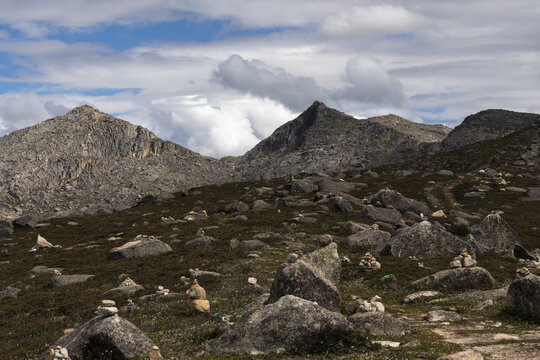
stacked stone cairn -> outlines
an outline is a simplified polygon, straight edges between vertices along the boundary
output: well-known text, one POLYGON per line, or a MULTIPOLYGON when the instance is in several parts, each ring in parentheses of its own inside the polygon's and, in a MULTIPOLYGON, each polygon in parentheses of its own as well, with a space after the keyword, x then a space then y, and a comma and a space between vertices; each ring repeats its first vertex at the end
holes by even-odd
POLYGON ((376 259, 370 252, 367 252, 362 258, 359 265, 362 270, 367 271, 375 271, 380 269, 381 265, 376 259))
POLYGON ((185 292, 188 296, 187 303, 188 310, 203 313, 209 313, 210 309, 210 304, 206 297, 206 291, 198 284, 197 280, 194 280, 192 285, 190 289, 185 292))
POLYGON ((137 285, 130 277, 126 277, 119 285, 118 287, 134 286, 137 285))
POLYGON ((98 316, 107 317, 115 315, 118 311, 115 301, 111 300, 102 300, 100 306, 98 307, 96 312, 98 316))
POLYGON ((67 349, 60 346, 58 346, 54 349, 51 349, 49 355, 48 360, 70 360, 69 354, 67 349))
POLYGON ((357 312, 379 312, 383 313, 385 312, 385 308, 381 301, 381 297, 377 295, 372 298, 370 302, 367 302, 367 301, 360 298, 355 301, 356 304, 358 304, 357 312))
POLYGON ((462 250, 459 256, 455 257, 450 263, 450 267, 453 268, 469 267, 473 267, 477 265, 476 261, 472 257, 466 250, 462 250))
POLYGON ((530 260, 525 260, 521 259, 519 264, 525 265, 520 268, 516 270, 516 277, 520 279, 525 277, 531 274, 540 275, 540 261, 530 260))

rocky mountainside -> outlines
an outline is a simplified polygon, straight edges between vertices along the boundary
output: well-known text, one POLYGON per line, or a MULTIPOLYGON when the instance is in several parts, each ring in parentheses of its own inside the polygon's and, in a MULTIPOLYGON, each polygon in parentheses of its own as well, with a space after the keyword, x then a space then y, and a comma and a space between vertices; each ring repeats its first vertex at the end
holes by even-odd
POLYGON ((395 115, 389 115, 364 119, 358 119, 328 107, 317 101, 297 118, 280 127, 269 137, 261 142, 242 157, 235 161, 228 159, 228 163, 233 163, 237 177, 241 179, 264 179, 295 174, 302 171, 315 172, 335 172, 369 168, 384 164, 393 163, 433 153, 439 148, 439 144, 451 130, 443 125, 428 125, 412 122, 395 115))
POLYGON ((109 209, 133 206, 136 200, 150 194, 157 196, 205 184, 224 182, 227 173, 216 159, 202 156, 171 142, 161 140, 148 130, 106 114, 87 106, 82 106, 72 110, 64 116, 59 116, 0 138, 0 217, 15 217, 14 208, 27 213, 36 213, 42 216, 59 216, 77 213, 90 213, 98 209, 109 209))
POLYGON ((525 113, 503 110, 498 110, 485 110, 466 117, 463 122, 450 132, 442 144, 444 150, 455 149, 467 145, 486 140, 496 139, 533 125, 540 126, 540 114, 525 113))

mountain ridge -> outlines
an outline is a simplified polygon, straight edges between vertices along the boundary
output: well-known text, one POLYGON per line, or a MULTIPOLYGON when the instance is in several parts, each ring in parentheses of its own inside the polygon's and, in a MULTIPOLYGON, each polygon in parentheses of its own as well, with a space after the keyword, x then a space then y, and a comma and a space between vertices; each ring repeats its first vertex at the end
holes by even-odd
POLYGON ((495 137, 502 137, 513 129, 518 130, 528 125, 535 126, 540 115, 499 110, 487 110, 468 116, 462 124, 452 130, 442 125, 431 125, 416 123, 392 114, 364 119, 358 119, 316 101, 306 111, 276 129, 273 133, 242 156, 217 159, 201 155, 170 141, 164 141, 148 130, 85 105, 71 110, 65 115, 46 120, 33 126, 13 132, 0 138, 0 148, 5 149, 0 155, 0 217, 13 218, 23 213, 33 213, 42 216, 64 216, 72 214, 91 214, 96 211, 110 211, 135 205, 137 200, 149 195, 161 197, 197 186, 235 181, 265 179, 293 175, 302 171, 336 173, 348 171, 358 172, 372 167, 414 159, 495 137), (492 129, 492 133, 485 134, 485 129, 492 129))

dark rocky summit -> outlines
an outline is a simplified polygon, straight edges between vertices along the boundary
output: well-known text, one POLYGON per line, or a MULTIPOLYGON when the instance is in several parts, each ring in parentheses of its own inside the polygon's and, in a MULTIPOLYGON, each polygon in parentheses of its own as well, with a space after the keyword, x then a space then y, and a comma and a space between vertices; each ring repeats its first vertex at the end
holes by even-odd
POLYGON ((46 216, 60 216, 85 212, 83 207, 92 208, 114 209, 134 206, 137 199, 148 195, 166 196, 173 192, 205 184, 223 182, 227 177, 218 160, 202 156, 171 142, 161 140, 148 130, 101 112, 88 106, 83 106, 74 109, 66 114, 15 132, 0 138, 0 217, 11 218, 17 217, 11 209, 16 205, 26 212, 46 216))
POLYGON ((440 143, 451 130, 443 125, 428 125, 412 122, 395 115, 389 115, 364 119, 358 119, 331 108, 317 101, 297 118, 281 126, 269 137, 261 142, 248 152, 234 164, 239 179, 264 179, 295 174, 302 171, 313 172, 332 172, 362 169, 405 160, 428 154, 435 151, 440 143))
POLYGON ((490 110, 481 111, 472 115, 467 116, 462 123, 455 128, 449 133, 447 138, 443 140, 442 145, 445 150, 455 149, 467 145, 486 140, 496 139, 525 128, 532 125, 540 126, 540 115, 536 114, 516 112, 505 110, 490 110))

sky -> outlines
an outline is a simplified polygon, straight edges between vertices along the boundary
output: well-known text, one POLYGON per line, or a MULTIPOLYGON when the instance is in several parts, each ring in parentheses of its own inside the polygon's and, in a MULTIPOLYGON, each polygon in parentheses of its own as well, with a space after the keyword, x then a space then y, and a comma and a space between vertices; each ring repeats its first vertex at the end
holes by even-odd
POLYGON ((393 113, 417 122, 441 123, 454 128, 469 114, 491 108, 540 113, 540 2, 536 0, 456 0, 450 1, 348 0, 179 0, 175 1, 135 0, 0 0, 0 136, 67 112, 71 108, 85 104, 148 128, 161 138, 173 141, 205 155, 216 157, 243 154, 287 121, 292 120, 316 100, 359 118, 393 113))

